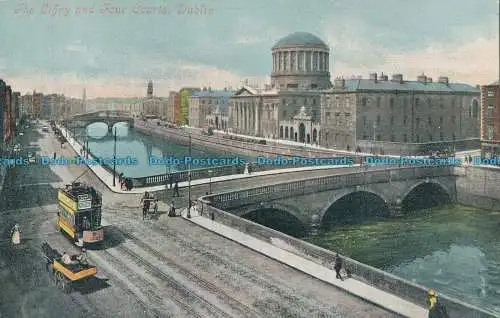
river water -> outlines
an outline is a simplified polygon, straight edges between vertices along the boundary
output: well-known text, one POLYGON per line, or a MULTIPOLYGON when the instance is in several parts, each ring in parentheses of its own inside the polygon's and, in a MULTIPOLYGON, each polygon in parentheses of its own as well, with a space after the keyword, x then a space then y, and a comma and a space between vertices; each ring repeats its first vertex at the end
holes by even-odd
MULTIPOLYGON (((145 135, 137 132, 133 129, 129 129, 127 123, 119 123, 113 126, 117 128, 117 137, 116 154, 118 158, 123 158, 129 156, 133 157, 137 159, 137 165, 116 165, 117 172, 123 172, 126 177, 141 177, 157 175, 182 170, 187 170, 186 165, 165 164, 167 165, 151 165, 149 161, 149 156, 162 157, 164 156, 181 158, 189 155, 189 147, 173 143, 163 139, 145 135)), ((75 133, 79 142, 83 144, 85 139, 85 135, 89 136, 88 141, 90 151, 98 157, 113 158, 114 150, 114 140, 110 137, 103 139, 108 133, 107 126, 105 123, 95 123, 88 126, 86 130, 82 129, 77 129, 75 133)), ((191 148, 191 153, 193 158, 232 158, 237 157, 245 159, 245 157, 225 152, 209 152, 203 149, 199 149, 194 143, 191 148)), ((193 169, 209 167, 199 165, 191 167, 193 169)))
POLYGON ((494 212, 458 205, 452 205, 417 211, 405 216, 395 219, 379 220, 322 231, 318 236, 304 239, 314 244, 340 253, 362 262, 389 272, 395 275, 428 287, 436 289, 442 293, 482 308, 486 308, 500 315, 500 212, 494 212))
MULTIPOLYGON (((500 314, 500 233, 500 212, 494 212, 457 205, 453 205, 413 212, 397 219, 376 220, 324 230, 317 236, 303 239, 319 246, 336 251, 359 261, 384 270, 406 279, 428 287, 436 288, 439 292, 500 314)), ((131 177, 140 177, 165 173, 166 169, 174 171, 186 168, 173 165, 168 167, 148 165, 148 144, 153 155, 161 157, 162 151, 170 156, 187 156, 189 148, 161 139, 144 135, 128 129, 126 125, 117 124, 117 157, 135 156, 139 163, 134 166, 117 166, 117 170, 131 177)), ((88 139, 91 152, 99 156, 113 157, 113 140, 88 139)), ((88 126, 86 134, 98 139, 108 133, 106 124, 96 123, 88 126)), ((235 155, 228 153, 212 153, 192 147, 192 157, 230 157, 235 155)), ((84 130, 75 132, 83 140, 84 130)))

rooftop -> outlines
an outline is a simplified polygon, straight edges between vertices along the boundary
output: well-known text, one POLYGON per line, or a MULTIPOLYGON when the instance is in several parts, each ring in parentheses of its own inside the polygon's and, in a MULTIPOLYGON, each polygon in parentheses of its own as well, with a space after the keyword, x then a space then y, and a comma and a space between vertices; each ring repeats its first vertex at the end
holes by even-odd
POLYGON ((283 47, 298 46, 306 46, 308 45, 313 46, 321 46, 327 49, 329 49, 328 45, 322 40, 317 36, 307 32, 296 32, 288 35, 280 39, 271 49, 275 49, 283 47))
MULTIPOLYGON (((458 83, 448 83, 448 84, 437 82, 433 82, 405 81, 382 80, 362 79, 347 79, 345 82, 345 87, 348 91, 371 90, 380 90, 403 91, 413 91, 436 92, 459 92, 480 93, 479 89, 468 84, 458 83)), ((330 91, 339 89, 335 87, 330 91)))
POLYGON ((200 91, 193 92, 192 97, 209 97, 224 98, 228 98, 234 95, 235 91, 213 90, 209 90, 203 91, 204 90, 200 91))

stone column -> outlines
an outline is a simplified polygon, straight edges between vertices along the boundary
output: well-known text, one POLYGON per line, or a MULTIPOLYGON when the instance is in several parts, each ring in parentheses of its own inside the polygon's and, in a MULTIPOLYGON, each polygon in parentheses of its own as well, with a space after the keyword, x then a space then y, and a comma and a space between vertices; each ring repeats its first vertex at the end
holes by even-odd
POLYGON ((287 58, 287 64, 286 69, 287 71, 291 71, 291 56, 290 51, 288 51, 286 52, 287 58))
POLYGON ((306 72, 306 61, 307 53, 306 51, 302 51, 303 60, 302 63, 303 72, 306 72))
POLYGON ((293 52, 293 53, 295 60, 295 71, 297 72, 299 69, 299 51, 297 51, 293 52))

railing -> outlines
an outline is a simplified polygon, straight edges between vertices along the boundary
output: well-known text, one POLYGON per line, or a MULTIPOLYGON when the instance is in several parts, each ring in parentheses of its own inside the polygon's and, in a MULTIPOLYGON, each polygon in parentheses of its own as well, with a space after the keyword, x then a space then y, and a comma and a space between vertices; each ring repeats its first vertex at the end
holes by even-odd
POLYGON ((235 207, 254 203, 256 201, 267 201, 327 191, 341 188, 359 185, 379 183, 386 183, 394 181, 441 177, 442 176, 453 176, 458 174, 456 173, 454 167, 402 167, 395 170, 389 168, 384 170, 348 173, 340 175, 329 176, 290 182, 283 182, 265 186, 237 191, 217 194, 209 196, 210 200, 215 207, 223 209, 230 209, 235 207))
MULTIPOLYGON (((212 195, 203 197, 198 200, 198 209, 202 216, 234 228, 240 231, 271 244, 278 238, 281 242, 285 242, 288 248, 284 248, 292 253, 310 260, 329 268, 331 268, 335 261, 336 253, 282 233, 245 219, 239 217, 215 207, 212 202, 213 198, 219 198, 223 195, 226 200, 231 200, 237 198, 237 193, 228 193, 221 195, 212 195)), ((395 295, 426 308, 427 289, 423 286, 408 281, 383 271, 344 256, 340 256, 343 258, 345 266, 351 271, 353 278, 362 281, 379 289, 395 295)), ((494 314, 444 295, 440 295, 440 300, 446 307, 451 317, 484 318, 495 318, 494 314)), ((261 187, 263 192, 270 191, 268 187, 261 187)), ((290 184, 298 185, 300 182, 294 182, 290 184)), ((284 247, 280 244, 280 248, 284 247)))

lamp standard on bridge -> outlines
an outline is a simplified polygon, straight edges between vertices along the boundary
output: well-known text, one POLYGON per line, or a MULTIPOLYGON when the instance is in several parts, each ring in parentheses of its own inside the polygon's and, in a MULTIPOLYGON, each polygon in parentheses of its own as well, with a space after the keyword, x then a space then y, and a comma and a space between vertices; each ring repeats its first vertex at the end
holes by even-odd
POLYGON ((116 131, 116 127, 114 127, 114 146, 113 159, 114 157, 113 164, 113 187, 117 186, 116 185, 115 181, 116 177, 116 144, 117 138, 116 131))
POLYGON ((213 171, 212 170, 208 170, 209 178, 209 194, 212 194, 212 184, 211 180, 213 171))
MULTIPOLYGON (((191 218, 191 164, 189 161, 188 166, 188 205, 187 218, 191 218)), ((189 133, 189 158, 191 158, 192 154, 191 155, 192 150, 191 135, 191 133, 189 133)))

